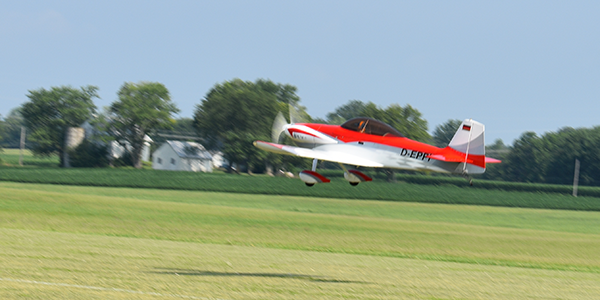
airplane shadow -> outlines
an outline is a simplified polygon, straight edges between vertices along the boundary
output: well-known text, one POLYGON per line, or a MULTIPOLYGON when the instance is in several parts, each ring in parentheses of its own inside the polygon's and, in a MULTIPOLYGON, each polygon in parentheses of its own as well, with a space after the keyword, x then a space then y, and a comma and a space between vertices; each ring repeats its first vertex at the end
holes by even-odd
POLYGON ((150 271, 146 273, 170 275, 187 276, 201 276, 224 277, 255 277, 272 278, 295 279, 305 280, 314 282, 335 283, 354 283, 367 284, 370 282, 343 280, 333 279, 320 276, 285 273, 255 273, 233 272, 221 272, 186 269, 155 268, 154 271, 150 271))

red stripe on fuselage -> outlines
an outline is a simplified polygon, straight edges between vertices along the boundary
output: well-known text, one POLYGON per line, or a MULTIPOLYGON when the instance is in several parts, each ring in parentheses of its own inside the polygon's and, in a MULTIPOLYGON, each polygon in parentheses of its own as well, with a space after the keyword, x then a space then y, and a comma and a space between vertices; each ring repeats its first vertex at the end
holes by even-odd
POLYGON ((443 149, 437 147, 416 141, 404 137, 388 136, 381 136, 358 132, 346 129, 338 125, 315 124, 309 123, 302 124, 303 125, 330 136, 339 140, 345 143, 352 142, 371 142, 394 147, 407 149, 421 152, 435 154, 443 149))
MULTIPOLYGON (((295 134, 295 132, 303 134, 308 135, 315 137, 319 137, 311 133, 297 129, 298 128, 289 128, 288 131, 292 137, 294 132, 295 134)), ((303 125, 307 125, 305 124, 300 124, 303 125)))

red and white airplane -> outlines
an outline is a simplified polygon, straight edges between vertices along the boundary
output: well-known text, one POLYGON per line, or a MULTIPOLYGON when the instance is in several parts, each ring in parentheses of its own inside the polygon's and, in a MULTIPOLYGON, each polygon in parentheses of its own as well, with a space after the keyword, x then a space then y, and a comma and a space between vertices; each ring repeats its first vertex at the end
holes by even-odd
POLYGON ((394 128, 380 121, 364 117, 353 118, 340 125, 333 125, 309 123, 297 123, 287 124, 280 112, 273 126, 273 142, 255 141, 254 145, 261 149, 275 153, 313 159, 312 170, 305 170, 299 173, 301 179, 308 186, 312 186, 316 183, 326 183, 330 180, 316 172, 317 161, 321 160, 339 163, 344 170, 344 177, 352 185, 373 180, 359 170, 347 170, 344 165, 378 168, 387 168, 460 174, 466 177, 472 174, 484 174, 487 163, 500 163, 501 161, 485 156, 484 133, 484 125, 471 119, 464 120, 447 147, 440 148, 406 138, 394 128), (301 147, 296 147, 277 143, 281 132, 283 132, 301 147))

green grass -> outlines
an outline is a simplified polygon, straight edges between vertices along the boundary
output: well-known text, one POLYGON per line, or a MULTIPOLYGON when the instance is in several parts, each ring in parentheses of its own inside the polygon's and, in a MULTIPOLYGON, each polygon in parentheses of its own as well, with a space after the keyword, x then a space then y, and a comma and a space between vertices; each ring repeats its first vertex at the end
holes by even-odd
MULTIPOLYGON (((23 166, 27 168, 52 167, 59 167, 59 160, 58 156, 54 155, 47 157, 34 156, 30 150, 23 150, 23 166)), ((19 160, 21 155, 19 149, 3 149, 0 152, 0 164, 4 164, 6 166, 19 166, 19 160)))
POLYGON ((277 177, 166 171, 126 169, 71 169, 49 168, 0 168, 0 181, 6 181, 71 185, 123 187, 149 188, 263 194, 354 199, 364 199, 398 201, 434 203, 484 205, 496 206, 600 211, 600 198, 592 197, 576 197, 559 194, 476 189, 451 185, 433 186, 401 182, 393 184, 377 181, 361 184, 353 188, 343 179, 333 178, 331 183, 317 185, 311 188, 306 187, 300 180, 277 177))
POLYGON ((600 213, 592 212, 393 202, 163 190, 42 185, 2 182, 0 188, 0 298, 123 298, 156 299, 192 296, 201 298, 242 299, 311 299, 320 298, 343 299, 512 299, 537 298, 588 299, 600 294, 600 213))

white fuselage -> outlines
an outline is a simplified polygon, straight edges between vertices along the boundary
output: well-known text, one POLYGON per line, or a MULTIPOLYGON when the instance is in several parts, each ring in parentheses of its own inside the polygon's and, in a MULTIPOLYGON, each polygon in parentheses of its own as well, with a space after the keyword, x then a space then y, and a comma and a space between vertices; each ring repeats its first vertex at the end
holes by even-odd
MULTIPOLYGON (((349 154, 355 156, 364 158, 377 163, 383 168, 387 168, 422 171, 429 171, 445 173, 462 173, 464 169, 464 164, 455 162, 445 162, 429 158, 427 153, 423 153, 407 149, 370 142, 354 142, 344 143, 328 135, 303 125, 289 124, 284 127, 284 131, 290 138, 303 147, 310 148, 316 151, 327 151, 333 153, 338 153, 340 156, 349 154)), ((467 164, 467 172, 470 174, 478 174, 483 173, 484 169, 473 165, 467 164)))

